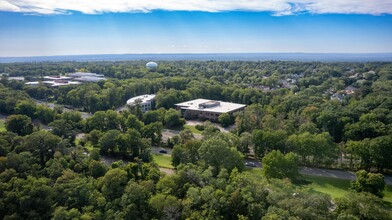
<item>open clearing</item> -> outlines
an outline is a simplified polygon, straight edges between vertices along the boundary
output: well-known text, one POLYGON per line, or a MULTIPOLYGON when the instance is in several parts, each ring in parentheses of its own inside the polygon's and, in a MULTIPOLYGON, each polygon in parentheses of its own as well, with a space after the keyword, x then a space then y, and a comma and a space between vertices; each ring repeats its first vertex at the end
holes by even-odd
MULTIPOLYGON (((334 178, 330 177, 315 176, 307 175, 301 175, 301 179, 307 181, 309 184, 300 184, 297 186, 307 189, 327 194, 333 198, 337 198, 345 196, 349 192, 350 188, 350 180, 334 178)), ((383 192, 384 196, 383 200, 388 207, 392 209, 392 186, 388 184, 383 192)), ((248 168, 246 172, 250 172, 262 178, 261 173, 261 169, 252 169, 248 168)))
POLYGON ((6 131, 5 124, 4 120, 0 119, 0 132, 6 131))
POLYGON ((202 131, 196 129, 195 126, 185 124, 183 127, 189 129, 192 133, 197 134, 202 134, 202 131))
POLYGON ((167 154, 153 154, 153 158, 154 160, 158 165, 160 167, 172 169, 174 168, 171 164, 171 156, 167 154))
MULTIPOLYGON (((339 179, 327 177, 326 177, 303 175, 303 179, 310 182, 310 184, 303 186, 312 190, 324 193, 329 195, 333 198, 337 198, 342 197, 350 190, 350 180, 339 179)), ((392 208, 392 187, 391 185, 387 185, 383 192, 384 196, 383 201, 385 201, 388 206, 392 208)))

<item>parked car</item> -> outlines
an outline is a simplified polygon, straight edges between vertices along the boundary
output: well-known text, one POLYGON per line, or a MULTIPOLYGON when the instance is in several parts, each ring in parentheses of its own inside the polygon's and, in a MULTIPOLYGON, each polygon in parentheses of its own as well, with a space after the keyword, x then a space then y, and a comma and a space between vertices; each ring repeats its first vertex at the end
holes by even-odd
POLYGON ((158 153, 166 154, 167 152, 167 150, 163 149, 162 149, 158 151, 160 152, 158 153))
POLYGON ((252 162, 245 162, 245 166, 252 167, 256 167, 257 166, 256 163, 252 162))

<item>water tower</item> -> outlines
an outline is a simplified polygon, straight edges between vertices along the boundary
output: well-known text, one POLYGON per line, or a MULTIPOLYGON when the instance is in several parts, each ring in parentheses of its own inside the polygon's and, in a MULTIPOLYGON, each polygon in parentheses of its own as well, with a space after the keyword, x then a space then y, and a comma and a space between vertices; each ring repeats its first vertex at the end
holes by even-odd
POLYGON ((159 65, 155 62, 149 62, 146 64, 146 68, 150 70, 153 70, 157 68, 158 66, 159 65))

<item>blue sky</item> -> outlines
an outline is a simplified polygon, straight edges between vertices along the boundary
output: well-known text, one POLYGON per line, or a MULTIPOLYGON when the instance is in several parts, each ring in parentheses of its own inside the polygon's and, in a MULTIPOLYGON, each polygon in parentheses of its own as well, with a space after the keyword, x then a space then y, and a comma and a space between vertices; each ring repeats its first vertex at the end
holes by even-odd
POLYGON ((77 8, 70 10, 65 6, 58 8, 29 9, 24 5, 21 10, 8 9, 0 1, 0 56, 31 56, 124 53, 199 53, 276 52, 307 52, 326 53, 330 52, 349 53, 392 52, 392 15, 385 7, 380 9, 372 7, 370 11, 349 12, 345 11, 334 11, 333 7, 323 12, 300 9, 296 6, 288 9, 261 9, 255 10, 243 8, 215 8, 211 6, 206 9, 174 9, 160 8, 126 9, 122 11, 116 8, 102 9, 77 8))

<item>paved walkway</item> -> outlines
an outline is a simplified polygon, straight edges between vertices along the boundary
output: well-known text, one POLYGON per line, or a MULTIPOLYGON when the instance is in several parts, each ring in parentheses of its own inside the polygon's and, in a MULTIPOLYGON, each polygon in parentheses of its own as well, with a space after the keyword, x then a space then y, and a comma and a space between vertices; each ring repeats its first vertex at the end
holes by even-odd
MULTIPOLYGON (((76 109, 70 109, 64 106, 61 107, 63 107, 63 111, 65 112, 72 111, 79 111, 81 115, 82 118, 85 119, 86 119, 92 116, 93 115, 87 112, 83 112, 76 109)), ((45 105, 52 109, 53 109, 57 106, 62 106, 57 104, 56 104, 40 100, 34 99, 33 99, 36 104, 45 105)))

